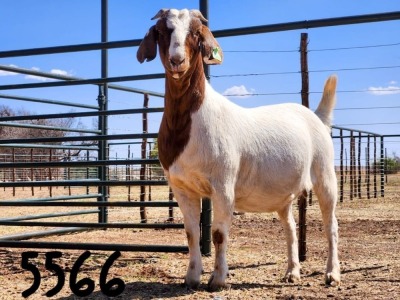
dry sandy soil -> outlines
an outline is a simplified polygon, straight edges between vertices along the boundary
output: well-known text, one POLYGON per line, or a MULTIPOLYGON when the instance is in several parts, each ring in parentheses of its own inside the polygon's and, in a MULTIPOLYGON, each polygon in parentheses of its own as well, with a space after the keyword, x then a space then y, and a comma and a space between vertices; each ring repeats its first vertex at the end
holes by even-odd
MULTIPOLYGON (((290 284, 280 281, 286 269, 286 249, 282 227, 274 214, 248 214, 236 216, 231 231, 228 261, 230 268, 228 282, 231 288, 213 293, 206 291, 206 285, 212 270, 213 257, 203 258, 204 272, 199 290, 190 290, 182 286, 183 279, 188 261, 188 254, 143 253, 123 252, 110 268, 107 279, 121 278, 126 285, 124 291, 113 299, 326 299, 395 299, 400 297, 400 185, 397 180, 385 198, 346 200, 338 205, 337 213, 340 231, 340 253, 342 276, 342 285, 338 287, 325 287, 324 282, 324 273, 327 245, 324 237, 319 210, 316 202, 308 209, 307 222, 308 248, 307 259, 302 265, 302 281, 297 284, 290 284)), ((185 245, 185 235, 183 230, 165 230, 113 229, 105 231, 94 231, 40 239, 55 241, 143 244, 150 243, 185 245)), ((21 293, 32 285, 32 274, 21 268, 21 253, 28 249, 10 249, 0 248, 0 282, 1 290, 0 299, 23 299, 21 293)), ((93 293, 84 299, 108 299, 101 291, 98 283, 101 269, 111 252, 91 251, 92 255, 82 266, 77 280, 88 277, 97 282, 93 293)), ((66 281, 62 290, 50 299, 83 299, 74 295, 69 288, 69 274, 74 263, 83 251, 64 250, 62 258, 54 260, 65 270, 66 281)), ((39 267, 42 279, 40 287, 29 299, 46 299, 45 293, 56 285, 56 277, 44 268, 44 253, 52 250, 39 250, 39 257, 30 261, 39 267)), ((131 220, 138 215, 138 211, 111 210, 110 217, 111 221, 131 220)), ((155 220, 162 221, 165 216, 155 214, 155 220)))

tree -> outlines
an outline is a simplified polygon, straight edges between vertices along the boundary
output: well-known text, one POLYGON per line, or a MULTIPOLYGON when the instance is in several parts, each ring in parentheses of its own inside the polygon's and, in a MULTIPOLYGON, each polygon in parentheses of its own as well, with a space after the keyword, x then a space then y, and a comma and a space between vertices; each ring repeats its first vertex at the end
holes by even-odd
MULTIPOLYGON (((82 126, 78 119, 70 118, 61 118, 57 119, 33 119, 15 122, 15 123, 28 125, 27 127, 19 126, 0 126, 0 139, 20 139, 29 138, 52 137, 60 138, 65 137, 71 133, 66 130, 53 130, 45 128, 39 128, 29 127, 29 125, 36 125, 69 129, 82 126)), ((2 161, 9 161, 22 162, 31 161, 36 162, 45 160, 46 161, 64 160, 64 150, 53 148, 48 148, 44 147, 0 147, 0 155, 2 161)), ((50 176, 50 169, 21 169, 17 174, 16 179, 27 180, 28 177, 32 179, 37 178, 43 179, 50 176)), ((22 109, 15 111, 7 106, 3 105, 0 108, 0 117, 25 116, 35 115, 27 110, 22 109)), ((75 150, 70 153, 71 156, 79 156, 81 150, 75 150)), ((63 142, 50 142, 45 145, 61 145, 63 142)), ((4 179, 6 175, 2 174, 4 179)))
MULTIPOLYGON (((157 178, 163 178, 164 176, 164 172, 162 168, 160 163, 156 164, 152 164, 151 167, 151 171, 153 175, 157 176, 157 178)), ((155 139, 153 141, 153 147, 150 151, 149 156, 149 158, 158 159, 158 141, 159 140, 155 139)))
MULTIPOLYGON (((399 172, 400 168, 400 158, 395 156, 394 158, 385 158, 382 162, 383 162, 383 166, 386 174, 395 174, 399 172)), ((381 169, 381 160, 378 160, 372 164, 372 170, 374 170, 376 169, 378 173, 379 173, 381 169)))
POLYGON ((397 156, 395 151, 394 153, 393 151, 393 158, 387 158, 385 162, 385 168, 387 173, 390 174, 394 174, 400 171, 400 157, 397 156))

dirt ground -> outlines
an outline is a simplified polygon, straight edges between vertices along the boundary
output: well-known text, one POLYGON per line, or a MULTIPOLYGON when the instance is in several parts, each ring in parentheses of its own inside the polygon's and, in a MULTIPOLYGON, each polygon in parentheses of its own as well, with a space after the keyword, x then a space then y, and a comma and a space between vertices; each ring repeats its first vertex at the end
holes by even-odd
MULTIPOLYGON (((120 257, 113 263, 108 273, 107 280, 120 277, 126 285, 124 291, 113 299, 326 299, 395 299, 400 297, 400 195, 399 182, 395 182, 394 187, 385 198, 346 200, 338 205, 337 213, 340 237, 339 243, 342 277, 342 284, 338 287, 325 287, 324 282, 324 274, 327 245, 324 235, 318 205, 315 201, 309 208, 307 215, 307 260, 302 263, 302 281, 297 284, 285 283, 281 281, 286 269, 286 248, 282 227, 275 214, 247 214, 236 216, 231 231, 227 260, 230 268, 228 282, 231 288, 213 293, 207 292, 206 287, 213 265, 213 257, 203 257, 204 273, 199 291, 190 290, 182 286, 183 279, 188 262, 188 255, 179 253, 150 253, 122 252, 120 257)), ((105 231, 93 231, 39 239, 50 241, 88 242, 143 244, 149 243, 182 245, 186 244, 184 230, 113 229, 105 231)), ((32 273, 21 268, 21 253, 28 249, 10 249, 0 248, 0 299, 23 299, 22 292, 30 287, 33 281, 32 273)), ((91 257, 85 261, 80 270, 78 279, 89 278, 96 282, 94 290, 86 299, 109 299, 100 291, 99 280, 101 270, 105 262, 112 252, 91 251, 91 257)), ((65 271, 66 281, 61 291, 49 299, 84 299, 74 295, 69 286, 69 276, 74 263, 84 251, 63 250, 61 258, 53 260, 65 271)), ((39 250, 39 258, 28 260, 39 268, 41 275, 41 286, 27 299, 44 299, 46 292, 56 285, 56 277, 44 267, 45 254, 52 250, 39 250)), ((111 217, 124 218, 129 221, 133 214, 117 210, 109 212, 111 217)))

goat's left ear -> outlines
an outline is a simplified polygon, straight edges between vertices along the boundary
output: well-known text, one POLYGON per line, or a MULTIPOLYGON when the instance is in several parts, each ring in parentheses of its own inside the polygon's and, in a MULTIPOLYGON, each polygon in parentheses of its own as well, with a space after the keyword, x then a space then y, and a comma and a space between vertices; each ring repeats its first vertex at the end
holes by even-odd
POLYGON ((137 53, 137 60, 142 64, 145 60, 150 61, 154 59, 156 57, 157 53, 157 47, 158 33, 154 24, 149 30, 144 38, 140 44, 137 53))
POLYGON ((201 50, 203 58, 204 63, 211 65, 216 64, 221 64, 223 60, 223 53, 221 48, 216 40, 210 31, 207 26, 202 25, 201 34, 200 32, 201 38, 201 50))

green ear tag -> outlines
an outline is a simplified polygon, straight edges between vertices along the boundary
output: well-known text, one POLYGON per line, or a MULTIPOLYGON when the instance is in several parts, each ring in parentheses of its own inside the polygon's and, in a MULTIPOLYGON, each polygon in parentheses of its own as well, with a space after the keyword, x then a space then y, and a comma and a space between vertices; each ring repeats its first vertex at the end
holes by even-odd
POLYGON ((221 55, 219 53, 219 48, 217 47, 215 48, 213 48, 211 57, 213 57, 211 58, 217 60, 221 62, 222 60, 221 55))

